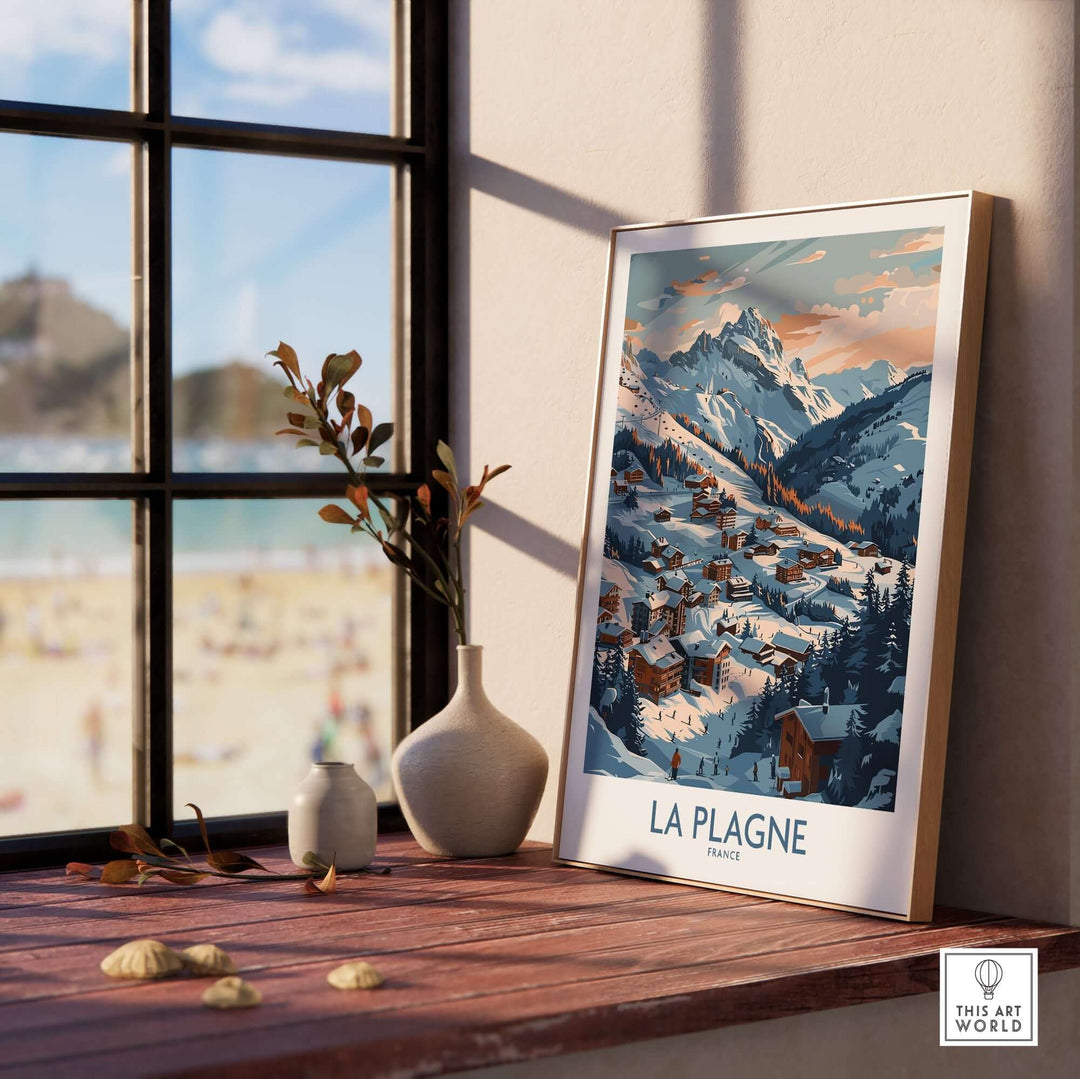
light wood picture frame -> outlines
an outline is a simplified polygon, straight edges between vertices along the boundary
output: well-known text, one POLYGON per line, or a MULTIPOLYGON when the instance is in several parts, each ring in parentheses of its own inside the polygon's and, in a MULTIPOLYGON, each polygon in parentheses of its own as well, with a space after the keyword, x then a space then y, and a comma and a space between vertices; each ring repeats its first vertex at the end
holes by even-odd
POLYGON ((916 921, 931 919, 992 206, 989 194, 962 192, 614 228, 611 236, 555 843, 556 861, 916 921))

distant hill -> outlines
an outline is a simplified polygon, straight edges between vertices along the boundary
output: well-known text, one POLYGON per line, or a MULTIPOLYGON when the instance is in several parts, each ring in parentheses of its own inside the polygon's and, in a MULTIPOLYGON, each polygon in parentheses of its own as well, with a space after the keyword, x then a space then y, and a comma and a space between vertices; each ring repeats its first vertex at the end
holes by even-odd
MULTIPOLYGON (((131 397, 129 332, 110 316, 75 296, 66 281, 30 273, 0 285, 0 434, 70 435, 127 437, 130 431, 131 397)), ((175 435, 182 438, 229 437, 244 439, 272 438, 274 431, 284 424, 281 383, 269 373, 237 359, 226 364, 181 376, 173 384, 173 422, 175 435)))

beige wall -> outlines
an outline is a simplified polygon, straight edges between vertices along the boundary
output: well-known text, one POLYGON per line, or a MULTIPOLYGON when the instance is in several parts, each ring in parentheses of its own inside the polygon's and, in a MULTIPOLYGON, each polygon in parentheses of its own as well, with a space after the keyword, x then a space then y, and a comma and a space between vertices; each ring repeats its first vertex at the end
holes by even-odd
POLYGON ((1080 920, 1080 904, 1072 893, 1080 819, 1068 762, 1079 753, 1070 683, 1069 525, 1072 482, 1072 322, 1073 4, 1065 0, 750 0, 704 3, 693 0, 457 0, 453 7, 452 110, 452 328, 455 438, 471 468, 508 459, 515 469, 498 481, 470 548, 474 640, 487 646, 487 683, 492 698, 542 739, 553 761, 552 781, 535 828, 536 838, 550 838, 574 619, 575 578, 586 478, 608 231, 612 224, 978 187, 997 196, 939 873, 940 901, 1058 920, 1080 920))

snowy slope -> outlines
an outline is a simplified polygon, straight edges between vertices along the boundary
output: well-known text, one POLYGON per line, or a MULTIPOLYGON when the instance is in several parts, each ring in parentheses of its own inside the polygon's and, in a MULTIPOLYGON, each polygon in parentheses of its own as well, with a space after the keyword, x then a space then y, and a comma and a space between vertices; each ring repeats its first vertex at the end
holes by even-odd
POLYGON ((814 383, 829 391, 835 400, 845 407, 858 401, 870 398, 903 381, 905 375, 888 360, 880 359, 862 367, 852 367, 836 373, 815 376, 814 383))
POLYGON ((820 501, 845 519, 872 520, 889 515, 904 535, 916 528, 921 499, 930 393, 930 375, 920 371, 874 397, 849 406, 840 417, 826 422, 799 440, 776 467, 781 479, 792 484, 806 501, 820 501))
MULTIPOLYGON (((828 390, 810 380, 800 360, 788 361, 779 338, 770 323, 753 307, 745 309, 735 322, 725 324, 716 336, 703 331, 685 351, 674 351, 666 361, 644 350, 628 361, 624 353, 624 375, 641 379, 641 388, 655 410, 659 400, 670 414, 681 412, 704 424, 725 444, 738 447, 752 460, 772 460, 783 454, 798 436, 822 421, 843 411, 828 390)), ((649 414, 645 408, 634 408, 634 413, 643 418, 649 414)))

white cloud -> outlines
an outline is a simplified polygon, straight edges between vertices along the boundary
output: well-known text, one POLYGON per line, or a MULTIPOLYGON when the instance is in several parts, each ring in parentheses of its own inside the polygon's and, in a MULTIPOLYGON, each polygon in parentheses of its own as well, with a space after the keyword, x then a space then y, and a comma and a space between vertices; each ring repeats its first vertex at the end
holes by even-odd
POLYGON ((319 6, 329 13, 366 31, 388 37, 390 31, 392 3, 388 0, 319 0, 319 6))
POLYGON ((124 57, 130 48, 130 13, 128 5, 109 0, 4 0, 0 18, 0 58, 26 64, 54 55, 77 57, 81 60, 105 63, 124 57))
POLYGON ((358 47, 317 48, 309 46, 306 28, 298 23, 287 24, 267 18, 256 9, 235 7, 215 14, 202 31, 200 43, 205 59, 234 80, 224 88, 225 96, 274 104, 300 100, 317 91, 349 94, 385 90, 389 83, 389 63, 387 58, 358 47))

